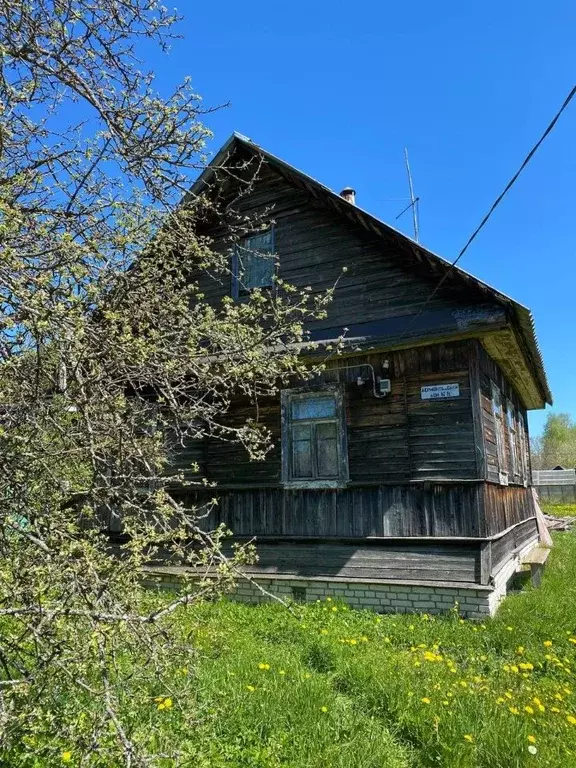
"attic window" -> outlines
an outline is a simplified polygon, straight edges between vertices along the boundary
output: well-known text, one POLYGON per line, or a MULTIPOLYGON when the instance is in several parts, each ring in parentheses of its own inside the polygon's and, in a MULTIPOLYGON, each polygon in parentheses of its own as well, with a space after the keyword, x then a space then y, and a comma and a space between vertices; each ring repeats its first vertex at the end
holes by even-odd
POLYGON ((235 249, 233 259, 232 293, 235 298, 249 295, 254 288, 272 287, 275 270, 274 245, 274 230, 271 228, 265 231, 253 234, 240 240, 235 249))

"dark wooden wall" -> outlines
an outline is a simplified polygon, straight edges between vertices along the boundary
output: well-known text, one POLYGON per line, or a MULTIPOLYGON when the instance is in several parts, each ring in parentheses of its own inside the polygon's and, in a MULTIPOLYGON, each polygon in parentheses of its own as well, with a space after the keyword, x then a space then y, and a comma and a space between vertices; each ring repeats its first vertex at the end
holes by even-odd
MULTIPOLYGON (((331 338, 345 326, 353 337, 363 324, 380 336, 397 337, 405 332, 408 337, 431 337, 473 328, 478 324, 505 319, 505 314, 501 307, 470 291, 466 292, 445 282, 430 300, 431 291, 438 284, 438 276, 408 253, 399 252, 397 242, 391 239, 388 243, 372 232, 350 222, 341 215, 315 200, 310 193, 293 185, 267 166, 263 166, 250 194, 237 200, 237 187, 230 189, 227 198, 237 211, 245 216, 264 217, 275 224, 275 248, 279 261, 279 275, 286 281, 300 288, 311 286, 314 293, 321 293, 338 283, 326 319, 314 321, 309 326, 316 338, 331 338), (412 327, 407 319, 419 313, 418 323, 412 327)), ((195 275, 208 302, 217 306, 222 297, 233 295, 230 274, 211 275, 201 272, 195 275)), ((224 253, 231 247, 225 225, 207 228, 207 234, 214 238, 214 250, 224 253)))
MULTIPOLYGON (((320 381, 316 380, 314 386, 337 382, 345 385, 348 452, 350 485, 373 485, 414 481, 479 479, 468 367, 475 341, 461 341, 382 354, 362 355, 330 361, 320 381), (421 400, 421 387, 436 383, 459 383, 460 397, 444 400, 421 400), (390 366, 385 374, 392 381, 392 392, 383 399, 374 398, 371 366, 380 375, 385 359, 390 366), (359 375, 368 380, 361 388, 356 383, 359 375)), ((258 408, 246 400, 236 402, 226 418, 226 423, 241 425, 248 418, 258 418, 271 432, 275 444, 263 462, 253 462, 241 445, 210 438, 204 446, 194 442, 175 453, 175 461, 180 468, 194 461, 199 463, 206 479, 217 482, 221 488, 242 487, 277 487, 281 484, 280 411, 279 397, 259 401, 258 408)))
POLYGON ((397 542, 295 541, 279 540, 260 542, 258 548, 259 563, 246 567, 247 572, 260 576, 279 574, 303 578, 336 578, 361 581, 384 580, 465 583, 474 583, 480 580, 479 544, 472 542, 435 543, 431 542, 397 542))
POLYGON ((453 484, 428 484, 382 485, 362 488, 294 490, 275 488, 225 490, 218 492, 187 492, 187 503, 201 505, 218 495, 218 504, 203 523, 209 529, 223 522, 238 536, 259 536, 346 537, 363 538, 372 536, 383 537, 433 536, 438 537, 473 537, 485 535, 479 519, 479 510, 483 501, 482 485, 477 483, 453 484))

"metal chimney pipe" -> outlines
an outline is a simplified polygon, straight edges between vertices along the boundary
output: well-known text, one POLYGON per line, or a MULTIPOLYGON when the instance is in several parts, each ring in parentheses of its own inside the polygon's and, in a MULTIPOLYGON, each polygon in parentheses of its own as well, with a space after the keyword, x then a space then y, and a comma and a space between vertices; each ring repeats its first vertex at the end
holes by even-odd
POLYGON ((345 187, 340 193, 341 197, 348 202, 354 205, 355 203, 356 192, 353 188, 349 187, 345 187))

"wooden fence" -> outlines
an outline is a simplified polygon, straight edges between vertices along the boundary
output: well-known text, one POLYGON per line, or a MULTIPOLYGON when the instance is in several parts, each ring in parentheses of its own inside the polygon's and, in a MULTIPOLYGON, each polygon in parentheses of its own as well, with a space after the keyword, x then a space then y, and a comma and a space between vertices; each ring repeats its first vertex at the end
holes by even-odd
POLYGON ((572 469, 565 470, 535 470, 532 474, 533 484, 536 488, 540 501, 544 503, 565 504, 576 503, 576 470, 572 469))

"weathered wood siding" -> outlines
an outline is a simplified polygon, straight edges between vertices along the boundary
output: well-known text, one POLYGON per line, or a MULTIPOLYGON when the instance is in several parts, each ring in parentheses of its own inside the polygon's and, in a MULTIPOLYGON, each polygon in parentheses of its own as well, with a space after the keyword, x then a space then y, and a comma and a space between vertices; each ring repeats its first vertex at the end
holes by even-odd
POLYGON ((261 576, 268 575, 279 575, 299 577, 341 578, 360 581, 383 580, 474 583, 479 580, 479 545, 474 543, 392 542, 327 542, 278 540, 258 542, 258 562, 245 568, 246 572, 261 576))
POLYGON ((523 487, 503 486, 491 483, 487 483, 482 486, 483 499, 481 503, 484 517, 481 527, 487 536, 494 535, 516 524, 533 517, 535 513, 532 496, 532 489, 523 487))
MULTIPOLYGON (((480 326, 501 324, 506 320, 504 310, 495 303, 486 303, 485 297, 457 289, 447 280, 430 300, 430 294, 438 282, 438 275, 425 265, 408 249, 401 251, 393 238, 387 243, 371 231, 354 224, 316 200, 310 193, 291 184, 265 165, 259 171, 259 179, 245 197, 237 198, 237 188, 230 189, 222 202, 224 208, 227 201, 242 215, 262 217, 274 222, 275 249, 279 258, 279 277, 298 287, 311 286, 314 293, 321 293, 338 284, 326 318, 309 323, 315 338, 332 338, 348 326, 350 337, 422 338, 471 331, 480 326), (414 314, 418 314, 417 322, 413 322, 414 314)), ((208 274, 200 272, 196 276, 207 301, 217 306, 222 297, 232 295, 231 274, 208 274)), ((213 239, 215 250, 225 254, 230 244, 225 226, 206 229, 213 239)))
POLYGON ((479 510, 483 500, 481 484, 473 483, 461 484, 416 484, 372 486, 363 488, 287 490, 276 488, 226 490, 214 493, 199 492, 187 494, 187 503, 203 505, 216 494, 219 503, 204 521, 207 530, 223 522, 238 536, 368 537, 372 536, 391 537, 431 536, 440 537, 473 537, 483 535, 479 519, 479 510))
POLYGON ((501 568, 507 563, 512 555, 517 553, 531 541, 536 541, 538 537, 538 532, 535 518, 531 518, 516 526, 499 538, 491 542, 491 575, 496 575, 501 568))
MULTIPOLYGON (((475 442, 468 361, 473 342, 462 341, 387 353, 331 360, 318 385, 339 382, 345 386, 346 420, 350 486, 435 480, 472 480, 478 478, 478 460, 475 442), (435 383, 459 383, 459 397, 443 400, 422 400, 421 387, 435 383), (372 370, 380 374, 385 360, 390 364, 385 374, 392 381, 392 392, 384 398, 375 398, 373 391, 372 370), (369 380, 360 388, 356 383, 359 375, 369 380)), ((237 401, 226 418, 228 425, 242 424, 249 418, 258 418, 271 432, 274 445, 264 461, 254 463, 241 445, 210 438, 204 448, 195 443, 177 453, 177 464, 182 467, 194 461, 200 463, 208 480, 217 482, 222 489, 233 487, 278 487, 281 483, 280 398, 269 398, 258 403, 258 408, 246 401, 237 401)))

